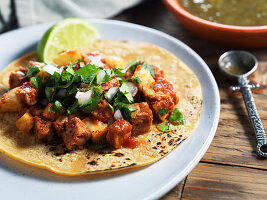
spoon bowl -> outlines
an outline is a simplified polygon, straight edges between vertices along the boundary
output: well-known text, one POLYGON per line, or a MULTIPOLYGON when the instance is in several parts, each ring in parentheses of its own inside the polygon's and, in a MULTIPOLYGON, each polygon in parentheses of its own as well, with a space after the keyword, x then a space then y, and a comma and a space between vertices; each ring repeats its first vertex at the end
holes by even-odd
POLYGON ((235 78, 235 79, 241 76, 249 77, 250 75, 256 71, 258 64, 256 57, 247 51, 236 50, 234 51, 230 51, 226 52, 219 57, 218 63, 220 70, 230 78, 235 78))

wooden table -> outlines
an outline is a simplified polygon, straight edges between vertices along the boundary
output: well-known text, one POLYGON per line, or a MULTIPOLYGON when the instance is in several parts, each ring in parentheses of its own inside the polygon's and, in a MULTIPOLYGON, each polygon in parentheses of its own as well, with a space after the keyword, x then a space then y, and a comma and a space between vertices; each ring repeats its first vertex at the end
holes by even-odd
MULTIPOLYGON (((241 95, 231 94, 228 91, 229 86, 234 83, 229 82, 218 70, 217 61, 220 55, 224 52, 231 49, 212 44, 193 35, 183 28, 165 8, 160 0, 148 1, 134 8, 127 10, 112 19, 126 21, 154 28, 177 38, 189 46, 199 54, 209 66, 216 79, 219 88, 221 100, 221 112, 220 119, 217 131, 213 141, 207 152, 204 156, 201 161, 185 179, 161 199, 165 200, 186 199, 267 199, 267 159, 259 158, 255 150, 257 142, 244 105, 241 95)), ((266 131, 267 123, 267 48, 258 50, 249 50, 259 59, 259 68, 254 79, 263 85, 262 90, 254 94, 255 101, 264 126, 266 131)))

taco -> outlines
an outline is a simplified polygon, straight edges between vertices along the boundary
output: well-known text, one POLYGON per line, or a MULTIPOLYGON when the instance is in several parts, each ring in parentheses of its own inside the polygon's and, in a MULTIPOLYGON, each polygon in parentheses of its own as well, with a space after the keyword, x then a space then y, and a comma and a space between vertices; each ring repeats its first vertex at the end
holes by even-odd
POLYGON ((192 133, 197 124, 200 115, 202 100, 201 88, 197 77, 187 66, 171 53, 164 49, 151 44, 127 41, 97 40, 85 48, 68 50, 60 53, 54 59, 54 64, 38 63, 35 53, 29 54, 11 63, 0 74, 0 151, 13 158, 37 167, 44 168, 59 174, 70 175, 82 175, 90 173, 99 173, 144 166, 155 162, 169 153, 192 133))

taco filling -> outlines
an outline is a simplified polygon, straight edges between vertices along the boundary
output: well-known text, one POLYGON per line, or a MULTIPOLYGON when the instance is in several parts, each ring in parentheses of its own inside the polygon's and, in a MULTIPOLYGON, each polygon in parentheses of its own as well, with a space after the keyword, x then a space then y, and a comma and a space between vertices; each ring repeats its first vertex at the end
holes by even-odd
POLYGON ((74 49, 63 51, 56 56, 51 64, 37 62, 35 53, 27 55, 13 62, 0 73, 0 140, 0 151, 14 158, 35 166, 46 168, 60 174, 72 175, 117 170, 137 166, 143 166, 155 162, 166 155, 191 134, 195 127, 199 118, 202 100, 200 84, 192 71, 176 57, 164 49, 145 43, 103 40, 94 42, 84 49, 74 49))
POLYGON ((63 51, 54 60, 54 64, 47 64, 34 61, 30 61, 28 67, 21 67, 11 73, 9 77, 9 85, 11 90, 4 94, 1 100, 1 110, 7 110, 6 103, 14 109, 16 106, 21 117, 16 122, 16 127, 25 134, 34 135, 36 139, 46 142, 50 142, 56 139, 61 139, 68 150, 87 147, 90 148, 90 145, 102 143, 105 146, 110 146, 116 149, 123 147, 134 148, 140 145, 138 140, 134 137, 151 131, 152 122, 158 123, 157 127, 160 131, 169 132, 169 123, 177 123, 184 124, 185 120, 182 115, 175 106, 179 101, 171 83, 165 79, 163 69, 142 60, 135 60, 128 63, 122 68, 112 65, 112 61, 108 62, 102 55, 97 52, 93 52, 85 53, 78 49, 63 51), (15 94, 14 102, 9 102, 8 98, 10 94, 15 94))

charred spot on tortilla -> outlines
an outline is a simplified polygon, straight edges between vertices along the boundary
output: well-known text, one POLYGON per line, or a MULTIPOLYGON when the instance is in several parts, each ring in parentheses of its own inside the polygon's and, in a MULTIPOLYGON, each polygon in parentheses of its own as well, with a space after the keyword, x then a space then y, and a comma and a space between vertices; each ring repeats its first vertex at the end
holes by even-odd
POLYGON ((90 161, 92 162, 88 162, 88 164, 93 165, 97 165, 97 162, 95 161, 90 161))
POLYGON ((172 145, 174 141, 174 139, 172 139, 167 143, 170 145, 172 145))
POLYGON ((120 157, 124 156, 124 154, 120 153, 115 153, 115 155, 113 156, 120 157))
POLYGON ((170 152, 193 132, 199 118, 202 103, 201 88, 197 77, 187 66, 171 53, 159 47, 146 43, 123 41, 98 40, 84 48, 64 51, 57 56, 55 65, 37 62, 35 53, 29 54, 13 62, 0 73, 0 92, 4 95, 0 102, 0 150, 13 158, 35 166, 45 168, 58 174, 71 175, 82 175, 88 173, 102 173, 148 165, 157 161, 170 152), (75 52, 75 59, 69 52, 75 52), (5 90, 10 84, 10 90, 5 90), (164 124, 158 126, 159 122, 164 124), (63 66, 63 62, 68 64, 63 66), (28 67, 25 63, 29 63, 28 67))

